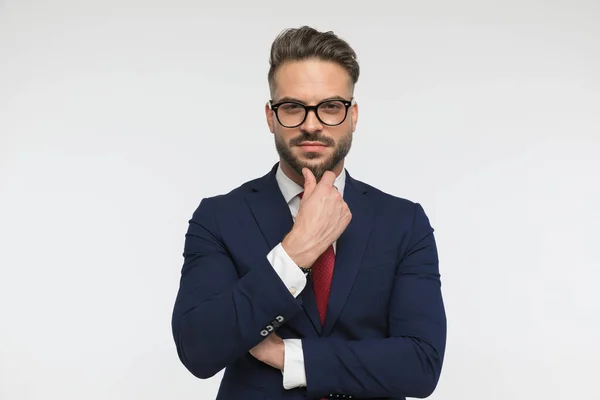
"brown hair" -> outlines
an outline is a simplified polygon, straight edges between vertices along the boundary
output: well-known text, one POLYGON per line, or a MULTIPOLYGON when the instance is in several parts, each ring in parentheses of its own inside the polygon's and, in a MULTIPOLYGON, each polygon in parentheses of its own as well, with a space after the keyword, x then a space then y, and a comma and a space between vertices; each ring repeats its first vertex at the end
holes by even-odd
POLYGON ((274 41, 271 47, 269 63, 270 67, 268 74, 268 81, 272 93, 275 85, 274 76, 278 68, 284 63, 288 61, 299 61, 314 58, 322 60, 335 62, 344 68, 350 76, 353 88, 358 80, 360 71, 355 52, 346 41, 340 38, 331 31, 325 32, 320 32, 313 28, 306 26, 298 28, 286 29, 279 34, 274 41))

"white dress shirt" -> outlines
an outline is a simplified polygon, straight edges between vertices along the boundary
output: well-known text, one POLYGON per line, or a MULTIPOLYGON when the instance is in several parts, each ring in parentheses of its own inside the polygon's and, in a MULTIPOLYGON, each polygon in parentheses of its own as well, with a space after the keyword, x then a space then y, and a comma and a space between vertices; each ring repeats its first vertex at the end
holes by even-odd
MULTIPOLYGON (((293 261, 285 251, 280 242, 267 256, 267 258, 274 269, 294 297, 298 296, 306 286, 306 276, 293 261)), ((284 358, 283 385, 285 389, 292 389, 298 387, 306 386, 306 377, 304 363, 304 358, 301 339, 283 339, 285 353, 284 358)), ((276 179, 279 187, 288 205, 294 222, 300 206, 300 199, 298 195, 305 189, 293 181, 283 173, 279 165, 276 174, 276 179)), ((343 197, 346 174, 344 168, 339 176, 334 180, 334 185, 343 197)), ((334 252, 336 248, 336 243, 333 243, 334 252)))

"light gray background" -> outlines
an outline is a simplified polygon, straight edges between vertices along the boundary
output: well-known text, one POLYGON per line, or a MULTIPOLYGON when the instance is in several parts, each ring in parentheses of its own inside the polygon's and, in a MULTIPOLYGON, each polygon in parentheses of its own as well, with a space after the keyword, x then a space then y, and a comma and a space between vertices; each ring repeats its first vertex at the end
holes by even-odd
POLYGON ((184 235, 190 217, 202 197, 223 193, 268 171, 278 158, 262 112, 268 96, 266 79, 269 46, 280 29, 308 24, 322 30, 331 29, 349 41, 359 54, 362 72, 356 93, 361 115, 347 167, 352 175, 388 192, 422 203, 437 231, 449 325, 447 353, 441 381, 432 399, 491 400, 522 399, 600 399, 598 381, 600 350, 599 249, 600 197, 600 1, 403 1, 394 3, 335 1, 294 1, 228 2, 129 0, 77 1, 4 1, 0 2, 0 399, 51 399, 213 399, 222 374, 204 382, 192 377, 178 361, 171 336, 170 316, 178 284, 184 235))

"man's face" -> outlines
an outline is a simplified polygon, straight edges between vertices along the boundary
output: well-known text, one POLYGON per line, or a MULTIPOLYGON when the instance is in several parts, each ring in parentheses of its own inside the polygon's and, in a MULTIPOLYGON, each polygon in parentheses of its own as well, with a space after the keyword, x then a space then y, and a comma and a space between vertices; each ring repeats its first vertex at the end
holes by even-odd
MULTIPOLYGON (((281 161, 302 177, 302 168, 308 167, 319 181, 325 171, 330 170, 339 173, 343 167, 343 161, 350 150, 359 110, 355 104, 349 107, 345 120, 340 125, 328 126, 320 121, 313 111, 309 111, 303 123, 297 127, 289 128, 282 125, 267 104, 266 108, 267 120, 270 130, 274 134, 275 144, 281 161)), ((306 105, 316 105, 328 99, 342 99, 348 101, 352 99, 352 86, 350 77, 344 68, 335 63, 317 60, 308 60, 284 63, 276 72, 272 98, 274 104, 289 100, 306 105)), ((320 114, 321 118, 327 122, 328 115, 338 111, 330 111, 333 107, 324 106, 320 114)), ((291 110, 285 111, 280 108, 280 120, 286 111, 289 115, 298 112, 302 113, 301 109, 293 105, 291 110)))

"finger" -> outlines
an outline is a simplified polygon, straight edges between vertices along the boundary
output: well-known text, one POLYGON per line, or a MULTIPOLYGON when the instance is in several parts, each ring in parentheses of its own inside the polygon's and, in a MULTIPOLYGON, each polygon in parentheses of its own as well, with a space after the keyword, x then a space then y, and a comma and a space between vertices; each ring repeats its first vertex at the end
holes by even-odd
POLYGON ((303 168, 302 171, 304 178, 304 193, 303 198, 309 197, 312 193, 317 183, 316 184, 316 179, 312 172, 307 168, 303 168))
POLYGON ((334 180, 335 182, 336 177, 335 173, 331 171, 326 171, 323 175, 319 183, 320 184, 328 186, 333 186, 334 180))

